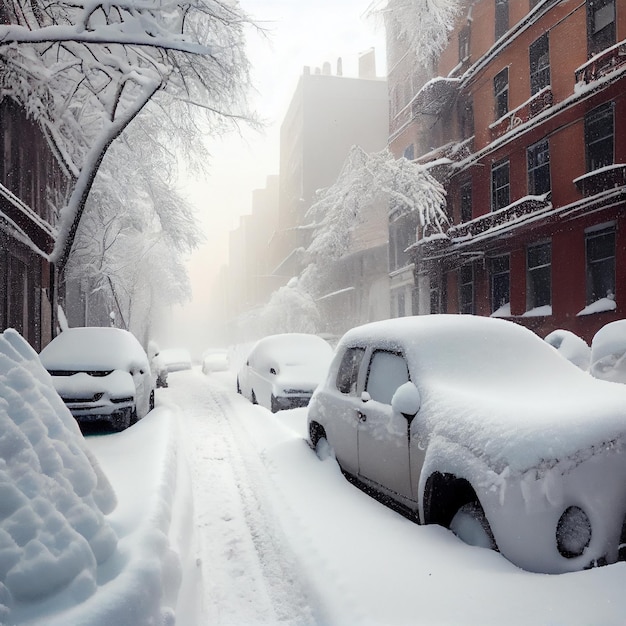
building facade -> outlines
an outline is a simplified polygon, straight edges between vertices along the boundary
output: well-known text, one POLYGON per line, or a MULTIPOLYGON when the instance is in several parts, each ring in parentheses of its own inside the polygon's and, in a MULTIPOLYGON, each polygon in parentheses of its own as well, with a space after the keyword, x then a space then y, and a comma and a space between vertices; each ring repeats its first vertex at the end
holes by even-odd
POLYGON ((70 178, 54 148, 54 144, 37 123, 30 119, 18 104, 7 96, 0 100, 0 212, 0 330, 15 328, 38 351, 52 339, 56 318, 57 283, 54 269, 47 259, 54 245, 56 209, 68 187, 70 178))
POLYGON ((589 341, 603 324, 626 316, 626 0, 591 0, 575 3, 552 0, 476 0, 463 2, 464 9, 435 70, 436 77, 426 82, 409 103, 412 115, 429 126, 428 150, 415 155, 423 164, 437 164, 433 171, 447 187, 450 227, 444 239, 420 238, 411 249, 415 281, 427 289, 431 310, 497 316, 513 319, 543 336, 558 328, 569 329, 589 341))

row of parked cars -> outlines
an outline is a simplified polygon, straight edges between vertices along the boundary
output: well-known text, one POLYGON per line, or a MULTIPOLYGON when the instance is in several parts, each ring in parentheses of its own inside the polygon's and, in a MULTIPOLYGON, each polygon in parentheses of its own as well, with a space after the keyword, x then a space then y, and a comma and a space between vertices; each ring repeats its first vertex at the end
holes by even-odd
POLYGON ((587 364, 570 357, 584 351, 566 331, 545 341, 523 327, 507 321, 474 316, 433 315, 389 320, 354 328, 341 339, 334 351, 319 336, 279 335, 258 341, 237 377, 238 392, 274 411, 306 404, 310 445, 323 457, 332 454, 346 476, 389 502, 422 524, 436 523, 450 529, 466 542, 498 550, 508 559, 526 570, 548 573, 573 571, 626 559, 626 386, 614 381, 626 382, 626 321, 607 325, 594 339, 587 364))

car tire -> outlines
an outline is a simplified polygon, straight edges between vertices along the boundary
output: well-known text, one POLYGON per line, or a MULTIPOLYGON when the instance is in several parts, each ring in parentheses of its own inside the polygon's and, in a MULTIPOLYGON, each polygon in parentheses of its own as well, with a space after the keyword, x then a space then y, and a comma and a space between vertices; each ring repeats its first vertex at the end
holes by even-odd
POLYGON ((155 394, 154 390, 151 390, 150 394, 149 403, 149 411, 153 410, 155 407, 155 394))
POLYGON ((271 400, 270 404, 271 412, 274 413, 278 412, 280 409, 279 405, 276 398, 273 393, 272 395, 271 393, 271 400))
POLYGON ((129 408, 119 413, 113 415, 112 422, 111 421, 112 426, 115 431, 120 432, 128 428, 133 422, 133 414, 136 419, 136 411, 129 408))
POLYGON ((497 546, 487 518, 482 507, 478 501, 474 501, 463 505, 458 510, 450 523, 449 529, 460 539, 469 545, 495 550, 497 550, 497 546))
POLYGON ((252 404, 258 404, 255 392, 252 389, 251 394, 251 400, 252 404))
POLYGON ((239 378, 237 376, 236 383, 236 390, 238 394, 242 394, 239 378))

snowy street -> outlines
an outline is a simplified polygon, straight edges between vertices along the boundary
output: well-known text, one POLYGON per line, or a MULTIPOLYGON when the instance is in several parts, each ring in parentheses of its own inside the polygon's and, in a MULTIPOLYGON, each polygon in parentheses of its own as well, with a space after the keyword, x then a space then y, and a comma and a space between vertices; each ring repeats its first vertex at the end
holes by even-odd
MULTIPOLYGON (((180 443, 189 464, 193 483, 194 515, 203 573, 204 623, 221 625, 284 624, 382 625, 401 624, 594 624, 623 624, 622 594, 626 573, 625 563, 574 574, 552 576, 524 573, 497 554, 461 543, 451 533, 437 526, 419 527, 369 497, 344 480, 334 460, 320 461, 305 443, 306 409, 299 409, 273 414, 236 394, 233 372, 205 376, 196 370, 172 374, 169 389, 160 390, 156 403, 179 417, 180 443)), ((139 426, 147 427, 151 419, 150 415, 139 426)))

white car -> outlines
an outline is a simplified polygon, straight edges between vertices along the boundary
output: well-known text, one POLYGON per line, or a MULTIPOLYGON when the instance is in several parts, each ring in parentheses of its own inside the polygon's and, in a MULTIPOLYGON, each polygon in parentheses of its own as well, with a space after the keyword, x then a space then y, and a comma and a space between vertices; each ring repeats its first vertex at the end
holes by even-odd
POLYGON ((591 375, 597 378, 617 383, 626 383, 626 320, 619 320, 609 323, 599 329, 593 338, 591 348, 590 371, 591 375))
POLYGON ((229 351, 221 349, 210 349, 205 352, 202 357, 202 372, 207 375, 216 372, 221 372, 226 371, 230 368, 228 352, 229 351))
POLYGON ((468 543, 494 548, 522 569, 547 573, 563 573, 626 559, 626 387, 596 380, 560 356, 553 348, 530 331, 509 321, 475 316, 435 315, 386 320, 352 329, 340 341, 326 380, 317 388, 308 407, 309 441, 322 458, 332 453, 343 471, 424 524, 438 524, 450 529, 468 543))
POLYGON ((115 430, 123 430, 139 419, 143 418, 154 406, 154 384, 147 356, 139 341, 129 332, 118 328, 102 327, 69 328, 54 338, 40 353, 40 361, 50 374, 55 388, 78 423, 99 420, 108 421, 115 430))
POLYGON ((189 351, 183 348, 170 348, 161 350, 159 356, 163 365, 168 373, 188 370, 192 369, 192 361, 189 351))
POLYGON ((333 352, 329 344, 319 336, 303 333, 285 333, 266 337, 258 341, 250 352, 246 362, 237 375, 237 391, 254 403, 262 405, 274 412, 284 409, 306 406, 314 390, 326 374, 333 352))

